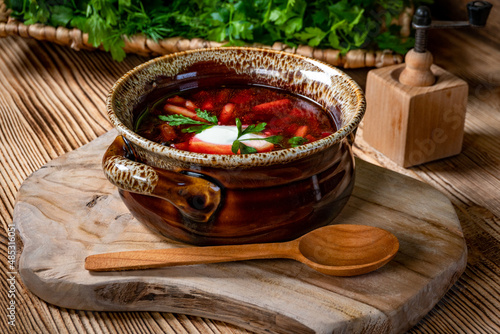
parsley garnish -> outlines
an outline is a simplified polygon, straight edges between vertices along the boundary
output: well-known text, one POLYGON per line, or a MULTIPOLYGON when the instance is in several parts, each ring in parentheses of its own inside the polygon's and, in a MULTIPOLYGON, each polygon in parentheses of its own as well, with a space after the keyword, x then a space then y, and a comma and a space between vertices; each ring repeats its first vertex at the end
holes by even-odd
POLYGON ((243 130, 242 124, 239 118, 236 118, 236 124, 238 131, 237 139, 233 142, 231 150, 235 155, 239 151, 243 154, 257 153, 257 150, 253 147, 244 144, 242 141, 255 140, 263 140, 275 144, 279 144, 282 139, 282 136, 272 136, 261 138, 246 138, 242 139, 241 137, 247 134, 256 133, 260 133, 265 129, 266 123, 260 123, 256 125, 250 125, 243 130))
MULTIPOLYGON (((209 112, 196 109, 197 116, 207 122, 199 121, 179 114, 165 115, 159 115, 158 117, 160 120, 168 122, 170 126, 193 125, 195 126, 188 127, 181 130, 183 132, 198 134, 207 129, 212 127, 218 123, 218 120, 216 116, 209 113, 209 112)), ((253 147, 244 144, 243 141, 254 140, 263 140, 275 144, 279 144, 282 139, 282 136, 273 136, 258 138, 240 138, 244 135, 254 133, 260 133, 265 129, 266 123, 252 124, 244 129, 239 118, 236 118, 236 123, 238 134, 236 139, 232 145, 232 151, 235 155, 239 151, 243 154, 257 153, 257 150, 253 147)))
POLYGON ((198 108, 196 109, 196 113, 198 117, 205 120, 206 122, 202 121, 198 121, 180 114, 164 115, 159 115, 158 117, 160 120, 168 122, 170 126, 189 125, 197 125, 195 126, 182 129, 182 132, 193 133, 199 133, 217 124, 218 120, 216 116, 209 113, 198 108))
POLYGON ((297 147, 304 144, 309 141, 306 138, 297 136, 289 139, 288 142, 289 143, 291 147, 297 147))

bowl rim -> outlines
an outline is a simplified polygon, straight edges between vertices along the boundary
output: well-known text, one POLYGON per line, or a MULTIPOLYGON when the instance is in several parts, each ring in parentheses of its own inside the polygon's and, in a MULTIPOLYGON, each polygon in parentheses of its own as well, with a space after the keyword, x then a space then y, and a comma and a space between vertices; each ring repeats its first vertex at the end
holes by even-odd
POLYGON ((114 127, 122 135, 135 145, 164 157, 188 163, 206 166, 229 168, 281 164, 307 157, 334 145, 340 142, 356 129, 361 121, 366 109, 365 97, 362 89, 349 75, 328 63, 309 57, 277 50, 254 47, 245 47, 229 46, 181 51, 157 57, 141 64, 130 70, 117 80, 108 93, 106 101, 106 106, 108 117, 114 127), (320 67, 326 67, 344 79, 356 96, 355 111, 351 121, 336 130, 333 134, 313 142, 304 144, 297 147, 262 153, 228 155, 208 154, 186 151, 163 145, 144 138, 125 125, 114 112, 113 106, 117 97, 117 93, 130 77, 156 63, 183 56, 187 54, 210 52, 222 50, 249 51, 279 55, 289 57, 293 57, 320 67))

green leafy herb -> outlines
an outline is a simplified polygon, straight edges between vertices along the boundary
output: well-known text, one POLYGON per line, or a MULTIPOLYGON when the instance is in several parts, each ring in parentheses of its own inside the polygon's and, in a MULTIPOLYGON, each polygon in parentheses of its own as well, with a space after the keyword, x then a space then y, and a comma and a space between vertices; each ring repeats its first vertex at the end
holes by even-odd
POLYGON ((198 117, 206 121, 198 121, 180 114, 164 115, 159 115, 158 117, 160 120, 168 122, 170 126, 191 125, 196 125, 196 126, 185 128, 181 131, 189 133, 199 133, 217 124, 218 120, 216 116, 212 115, 206 111, 202 111, 199 107, 196 111, 198 117))
MULTIPOLYGON (((247 138, 241 138, 248 134, 257 134, 264 131, 267 123, 252 124, 244 128, 240 119, 236 118, 235 120, 237 128, 237 138, 233 141, 231 149, 234 154, 238 154, 238 150, 242 154, 250 154, 259 152, 255 148, 245 144, 244 141, 259 140, 263 140, 276 145, 281 145, 283 137, 279 135, 269 136, 270 137, 247 138)), ((205 110, 196 109, 197 116, 206 121, 198 121, 180 114, 162 115, 157 116, 160 120, 168 122, 172 126, 195 125, 181 130, 182 132, 193 133, 199 133, 218 124, 218 120, 216 116, 211 114, 205 110)), ((308 140, 302 137, 292 137, 287 142, 293 147, 301 145, 307 142, 308 140)))
POLYGON ((206 122, 198 121, 180 114, 173 114, 171 115, 159 115, 158 117, 160 120, 168 122, 170 125, 175 126, 183 125, 196 124, 206 124, 206 122))
POLYGON ((400 35, 401 27, 397 24, 399 16, 408 7, 416 7, 424 3, 432 3, 432 0, 407 0, 403 1, 385 0, 316 0, 312 1, 300 0, 223 0, 219 1, 207 0, 186 1, 182 0, 163 1, 157 0, 148 1, 132 0, 92 0, 74 1, 52 0, 5 0, 7 7, 13 10, 10 15, 28 24, 40 23, 48 25, 79 29, 89 34, 89 42, 96 47, 101 46, 112 54, 114 59, 121 60, 125 57, 123 38, 138 34, 142 34, 155 41, 169 37, 180 36, 190 39, 196 37, 236 45, 247 43, 258 43, 270 45, 277 41, 293 46, 300 44, 307 44, 314 47, 339 49, 344 53, 352 49, 361 48, 390 49, 403 54, 413 45, 413 39, 400 35))
POLYGON ((239 118, 236 118, 236 124, 238 131, 237 139, 233 142, 231 150, 235 155, 239 151, 243 154, 257 153, 257 150, 253 147, 244 144, 243 141, 254 140, 263 140, 275 144, 279 144, 282 139, 282 136, 272 136, 260 138, 240 138, 247 134, 256 133, 260 133, 265 129, 266 123, 260 123, 256 125, 250 125, 243 130, 242 124, 239 118))
POLYGON ((308 142, 308 141, 306 138, 297 136, 289 139, 288 142, 289 143, 291 147, 296 147, 304 144, 308 142))
POLYGON ((200 118, 204 119, 208 122, 213 124, 217 124, 218 122, 217 116, 211 114, 207 111, 198 108, 194 110, 197 112, 197 116, 200 118))

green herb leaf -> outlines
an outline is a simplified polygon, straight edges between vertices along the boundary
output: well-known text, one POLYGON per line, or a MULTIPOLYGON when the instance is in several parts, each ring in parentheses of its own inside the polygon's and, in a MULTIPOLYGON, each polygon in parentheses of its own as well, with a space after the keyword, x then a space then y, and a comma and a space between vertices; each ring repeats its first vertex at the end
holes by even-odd
POLYGON ((296 136, 289 139, 288 142, 289 143, 291 147, 296 147, 304 144, 308 142, 307 138, 301 137, 296 136))
POLYGON ((168 122, 170 125, 175 126, 183 125, 196 124, 206 124, 206 122, 198 121, 180 114, 173 114, 171 115, 159 115, 158 117, 160 120, 168 122))
POLYGON ((205 110, 198 109, 196 109, 196 113, 198 117, 207 121, 207 122, 195 120, 189 117, 179 114, 163 115, 159 115, 158 118, 163 121, 169 122, 169 124, 173 126, 186 125, 197 124, 202 125, 206 125, 208 121, 211 125, 216 125, 218 121, 217 117, 209 113, 205 110))
MULTIPOLYGON (((254 125, 255 124, 250 125, 243 130, 241 130, 241 123, 240 121, 240 126, 238 129, 238 137, 240 137, 246 134, 254 133, 258 133, 262 132, 267 124, 265 122, 254 125)), ((237 119, 237 123, 239 120, 240 119, 237 119)))
POLYGON ((196 133, 196 134, 200 133, 205 130, 214 126, 213 124, 205 124, 203 125, 195 126, 183 129, 181 131, 185 133, 196 133))
POLYGON ((207 111, 198 108, 194 110, 196 111, 198 117, 204 119, 208 122, 215 125, 216 123, 217 125, 218 121, 217 116, 211 114, 207 111))
POLYGON ((239 149, 241 154, 251 154, 259 152, 254 147, 248 146, 244 144, 240 141, 239 144, 239 149))
POLYGON ((238 117, 235 120, 238 131, 237 139, 233 142, 232 147, 232 153, 237 154, 238 150, 243 154, 258 153, 257 149, 250 146, 244 144, 243 141, 258 140, 263 140, 275 144, 280 144, 283 138, 283 137, 278 135, 266 137, 252 138, 240 138, 247 134, 256 133, 260 133, 265 129, 266 123, 261 123, 254 125, 250 125, 244 129, 243 128, 241 121, 238 117))
POLYGON ((275 136, 270 136, 263 139, 264 140, 271 143, 276 144, 280 144, 283 139, 283 137, 278 135, 273 135, 275 136))
POLYGON ((53 7, 53 13, 50 20, 51 25, 56 26, 61 26, 66 27, 69 22, 70 22, 74 15, 73 9, 69 7, 65 6, 59 6, 57 5, 53 7))
POLYGON ((240 142, 237 138, 233 143, 231 149, 231 151, 234 153, 232 154, 237 154, 240 147, 240 142))
POLYGON ((241 139, 240 137, 239 141, 246 141, 257 140, 261 140, 269 142, 275 144, 280 144, 280 143, 283 138, 283 137, 278 135, 274 135, 274 136, 265 137, 253 138, 245 138, 241 139))
POLYGON ((395 36, 390 34, 389 32, 385 32, 374 38, 380 48, 385 49, 390 49, 402 54, 406 52, 410 48, 414 45, 414 38, 409 38, 404 42, 395 36))
POLYGON ((318 46, 327 34, 327 32, 323 32, 320 28, 316 27, 312 28, 313 27, 306 27, 305 31, 295 34, 295 37, 312 47, 314 47, 318 46))
POLYGON ((191 118, 179 114, 165 115, 159 115, 158 117, 160 120, 168 122, 170 126, 191 125, 197 125, 195 126, 182 129, 182 132, 189 133, 199 133, 217 124, 218 120, 216 116, 212 115, 205 110, 198 109, 196 111, 198 117, 205 120, 207 122, 195 120, 191 118))
POLYGON ((242 124, 240 119, 238 118, 236 118, 235 121, 235 123, 237 127, 238 133, 237 138, 241 137, 242 135, 242 124))

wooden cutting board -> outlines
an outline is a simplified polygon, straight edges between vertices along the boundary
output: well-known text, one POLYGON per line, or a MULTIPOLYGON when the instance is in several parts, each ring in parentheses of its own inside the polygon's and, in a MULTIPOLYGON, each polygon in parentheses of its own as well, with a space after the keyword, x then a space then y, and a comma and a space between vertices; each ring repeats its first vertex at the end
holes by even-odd
POLYGON ((142 271, 91 273, 84 270, 84 258, 93 253, 185 246, 153 233, 133 218, 119 198, 116 188, 107 182, 101 170, 101 158, 104 151, 118 133, 112 131, 90 143, 47 164, 30 176, 21 186, 14 212, 14 222, 23 245, 19 261, 19 272, 24 283, 33 293, 48 302, 62 307, 86 310, 117 311, 156 311, 188 314, 226 321, 257 332, 276 333, 351 333, 365 332, 398 333, 409 329, 432 308, 465 270, 467 250, 460 224, 449 200, 441 193, 425 184, 358 159, 355 190, 345 209, 334 222, 371 225, 387 229, 396 235, 400 242, 400 250, 394 260, 377 271, 365 275, 347 278, 326 276, 292 260, 258 260, 233 263, 174 267, 142 271))

